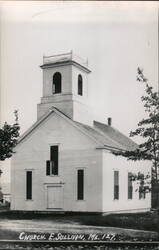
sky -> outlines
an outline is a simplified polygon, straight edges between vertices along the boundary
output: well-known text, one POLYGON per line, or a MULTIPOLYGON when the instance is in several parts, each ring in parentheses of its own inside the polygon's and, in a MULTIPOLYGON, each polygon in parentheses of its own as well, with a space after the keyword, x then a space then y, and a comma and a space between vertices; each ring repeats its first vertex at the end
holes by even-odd
MULTIPOLYGON (((107 2, 85 1, 74 2, 52 1, 49 2, 45 1, 10 1, 0 2, 0 97, 1 125, 6 121, 13 124, 14 118, 13 112, 17 108, 19 112, 19 121, 22 133, 32 125, 36 121, 37 103, 40 103, 40 98, 42 95, 42 71, 39 66, 42 65, 43 55, 51 55, 63 53, 71 51, 83 58, 88 60, 89 67, 92 72, 89 76, 89 89, 88 102, 90 106, 98 115, 101 121, 106 122, 108 117, 112 117, 112 125, 125 134, 129 135, 130 130, 134 130, 137 124, 145 115, 142 103, 140 98, 144 93, 144 86, 136 81, 137 67, 143 68, 145 76, 149 79, 150 84, 157 90, 158 86, 158 3, 151 1, 142 2, 114 1, 107 2)), ((8 181, 10 177, 9 169, 10 161, 6 160, 3 169, 2 181, 8 181)), ((141 141, 138 138, 134 139, 137 142, 141 141)))

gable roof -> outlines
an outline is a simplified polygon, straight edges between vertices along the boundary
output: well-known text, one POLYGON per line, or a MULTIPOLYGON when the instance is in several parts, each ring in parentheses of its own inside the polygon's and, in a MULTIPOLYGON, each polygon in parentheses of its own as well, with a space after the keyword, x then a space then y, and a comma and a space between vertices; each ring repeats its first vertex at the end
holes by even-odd
POLYGON ((98 142, 100 142, 102 147, 106 148, 107 147, 117 149, 122 149, 121 145, 120 145, 111 139, 107 134, 103 134, 100 130, 94 127, 89 126, 84 124, 78 123, 80 122, 75 122, 78 126, 85 130, 87 134, 88 134, 95 138, 98 142))
POLYGON ((96 142, 99 148, 103 148, 111 150, 132 150, 136 148, 137 148, 137 144, 114 128, 105 124, 95 121, 94 122, 94 126, 92 127, 75 121, 70 118, 62 112, 53 106, 49 111, 45 114, 27 130, 19 139, 18 143, 19 143, 25 138, 37 127, 47 119, 51 114, 56 113, 60 116, 61 116, 78 129, 82 132, 87 136, 91 138, 92 140, 96 142))
POLYGON ((118 147, 126 150, 133 150, 137 148, 138 146, 135 142, 116 129, 111 126, 95 121, 94 122, 94 127, 104 135, 104 137, 110 138, 108 139, 111 140, 113 145, 118 148, 118 147))

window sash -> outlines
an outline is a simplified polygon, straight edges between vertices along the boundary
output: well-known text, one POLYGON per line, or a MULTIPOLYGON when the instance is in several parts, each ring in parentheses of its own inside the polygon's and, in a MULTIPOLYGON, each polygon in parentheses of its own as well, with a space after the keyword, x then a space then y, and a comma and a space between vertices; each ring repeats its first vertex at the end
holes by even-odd
POLYGON ((114 185, 114 199, 117 199, 118 201, 119 197, 119 185, 114 185))
POLYGON ((117 199, 118 201, 119 197, 119 171, 114 171, 114 199, 117 199))
POLYGON ((133 187, 132 186, 128 186, 128 199, 132 199, 133 197, 133 187))

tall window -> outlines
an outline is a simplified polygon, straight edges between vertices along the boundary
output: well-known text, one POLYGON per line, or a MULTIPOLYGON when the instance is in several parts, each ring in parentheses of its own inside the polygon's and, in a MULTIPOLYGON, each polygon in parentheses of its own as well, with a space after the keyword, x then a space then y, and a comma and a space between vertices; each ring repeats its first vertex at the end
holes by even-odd
POLYGON ((133 191, 132 178, 132 174, 130 173, 128 173, 128 199, 132 199, 133 197, 133 191))
POLYGON ((61 93, 61 87, 62 77, 60 73, 58 72, 56 72, 53 76, 53 89, 52 90, 53 94, 60 93, 61 93))
POLYGON ((26 171, 26 198, 27 200, 31 200, 32 198, 32 171, 26 171))
POLYGON ((78 95, 82 95, 81 96, 83 95, 83 80, 81 75, 79 73, 78 78, 78 95))
POLYGON ((58 146, 51 146, 50 149, 50 160, 47 160, 46 163, 46 175, 58 175, 58 146))
POLYGON ((84 171, 83 169, 79 169, 77 172, 77 200, 84 200, 84 171))
POLYGON ((114 199, 117 199, 118 201, 119 197, 119 171, 114 171, 114 199))

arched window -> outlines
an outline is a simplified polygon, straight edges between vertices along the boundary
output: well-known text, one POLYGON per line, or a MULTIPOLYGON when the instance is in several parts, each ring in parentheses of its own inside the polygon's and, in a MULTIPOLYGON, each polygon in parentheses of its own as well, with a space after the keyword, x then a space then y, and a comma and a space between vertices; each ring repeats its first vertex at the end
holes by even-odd
POLYGON ((78 95, 81 95, 82 97, 83 93, 83 82, 82 77, 79 73, 78 78, 78 95))
POLYGON ((53 83, 52 90, 53 94, 60 93, 61 93, 61 85, 62 77, 60 73, 58 72, 56 72, 53 76, 53 83))

